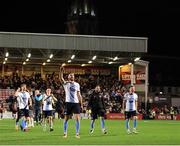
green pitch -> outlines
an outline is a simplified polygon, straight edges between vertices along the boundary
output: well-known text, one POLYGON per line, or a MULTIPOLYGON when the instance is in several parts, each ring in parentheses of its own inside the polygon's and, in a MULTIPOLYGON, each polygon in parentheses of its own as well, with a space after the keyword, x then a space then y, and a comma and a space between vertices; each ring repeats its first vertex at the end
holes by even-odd
POLYGON ((54 131, 50 133, 48 129, 44 132, 41 126, 36 126, 32 128, 27 132, 16 131, 14 128, 15 121, 11 119, 4 119, 0 121, 0 145, 7 145, 5 144, 12 145, 161 145, 165 145, 180 144, 180 121, 157 121, 153 120, 145 121, 138 121, 138 128, 139 134, 132 134, 128 135, 126 132, 124 127, 125 123, 124 121, 112 120, 106 120, 106 125, 108 133, 106 135, 102 134, 100 127, 100 123, 97 119, 95 126, 95 130, 93 134, 89 134, 89 128, 90 120, 81 120, 81 127, 80 134, 81 138, 76 140, 75 135, 75 122, 72 120, 69 121, 68 128, 68 136, 65 140, 63 137, 63 120, 56 120, 54 123, 54 131))

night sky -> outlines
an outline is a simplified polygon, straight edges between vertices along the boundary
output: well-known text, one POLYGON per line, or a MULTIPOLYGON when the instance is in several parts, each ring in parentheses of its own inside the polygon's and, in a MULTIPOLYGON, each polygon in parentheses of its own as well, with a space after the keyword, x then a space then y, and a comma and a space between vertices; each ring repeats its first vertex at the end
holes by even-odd
MULTIPOLYGON (((96 0, 94 5, 97 11, 98 25, 99 31, 99 35, 126 36, 148 37, 148 51, 147 55, 143 59, 150 61, 150 84, 169 84, 180 85, 180 76, 178 80, 180 72, 178 70, 180 60, 180 56, 177 52, 180 47, 180 5, 174 2, 165 0, 164 1, 142 0, 135 1, 129 0, 96 0)), ((28 1, 8 2, 4 3, 0 2, 1 7, 0 12, 0 31, 25 32, 55 33, 59 33, 61 34, 65 33, 65 23, 67 19, 67 10, 70 4, 70 0, 55 0, 51 1, 47 1, 39 2, 28 1)))

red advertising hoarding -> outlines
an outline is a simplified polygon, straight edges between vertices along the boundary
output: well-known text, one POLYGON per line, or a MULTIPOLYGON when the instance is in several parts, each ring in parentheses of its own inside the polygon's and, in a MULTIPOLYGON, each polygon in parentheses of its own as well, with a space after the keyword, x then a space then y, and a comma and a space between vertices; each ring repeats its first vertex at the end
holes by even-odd
MULTIPOLYGON (((156 121, 157 120, 171 120, 171 115, 167 114, 168 115, 159 115, 161 114, 155 116, 156 121)), ((180 120, 180 114, 176 115, 174 115, 173 118, 173 120, 180 120)))
MULTIPOLYGON (((108 113, 106 116, 107 119, 112 120, 124 120, 125 119, 125 115, 120 113, 108 113)), ((139 120, 142 120, 142 114, 138 114, 137 116, 139 120)))

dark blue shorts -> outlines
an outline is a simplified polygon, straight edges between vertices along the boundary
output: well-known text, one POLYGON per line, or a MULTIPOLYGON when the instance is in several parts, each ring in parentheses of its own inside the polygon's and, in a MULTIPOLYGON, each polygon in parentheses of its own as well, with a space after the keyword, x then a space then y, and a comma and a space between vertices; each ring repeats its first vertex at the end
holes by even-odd
POLYGON ((43 111, 43 117, 46 118, 50 116, 53 116, 53 111, 51 110, 49 111, 43 111))
POLYGON ((18 117, 21 117, 26 116, 24 117, 29 117, 29 110, 27 109, 19 109, 18 113, 18 117))
POLYGON ((94 120, 98 118, 98 116, 101 117, 105 117, 105 111, 106 110, 102 109, 97 110, 99 109, 95 110, 92 110, 91 115, 91 119, 94 120))
POLYGON ((136 116, 136 114, 137 116, 136 111, 125 111, 125 119, 130 119, 132 117, 136 116))
POLYGON ((76 114, 80 114, 80 104, 78 103, 71 103, 67 102, 65 103, 64 114, 67 115, 76 114))

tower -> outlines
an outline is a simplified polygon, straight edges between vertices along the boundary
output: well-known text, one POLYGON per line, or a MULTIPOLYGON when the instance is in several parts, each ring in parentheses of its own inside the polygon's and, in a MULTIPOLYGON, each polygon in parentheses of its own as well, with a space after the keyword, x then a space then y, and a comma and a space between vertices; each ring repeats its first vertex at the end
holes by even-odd
POLYGON ((70 7, 68 10, 67 20, 66 25, 66 33, 71 34, 85 34, 87 35, 96 34, 98 33, 97 20, 97 13, 94 6, 95 6, 95 0, 70 0, 70 7))

